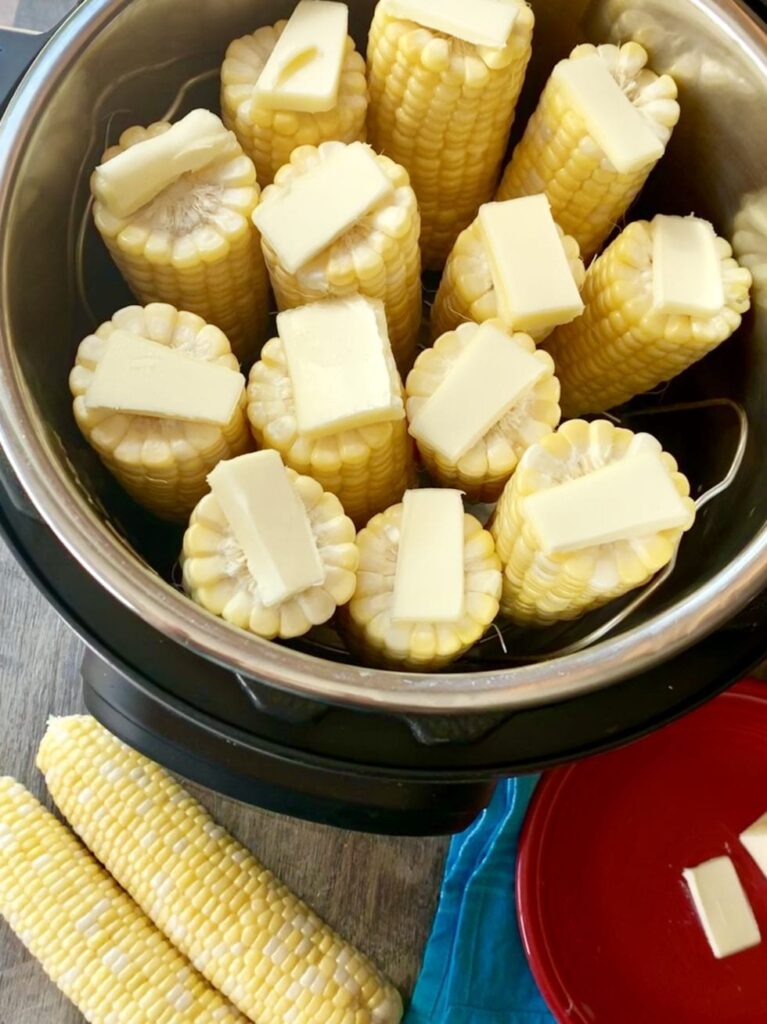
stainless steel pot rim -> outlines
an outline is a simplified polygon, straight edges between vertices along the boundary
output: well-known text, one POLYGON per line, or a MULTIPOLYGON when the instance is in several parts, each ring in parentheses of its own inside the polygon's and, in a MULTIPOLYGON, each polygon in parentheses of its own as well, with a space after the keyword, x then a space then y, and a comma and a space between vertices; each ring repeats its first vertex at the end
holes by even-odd
MULTIPOLYGON (((384 672, 335 663, 254 638, 209 615, 145 567, 112 532, 69 477, 44 430, 11 347, 7 295, 9 252, 5 246, 0 254, 0 388, 5 399, 0 406, 0 442, 19 481, 46 524, 77 561, 113 596, 168 638, 228 668, 306 697, 381 711, 443 714, 505 710, 556 701, 601 688, 649 669, 717 629, 767 585, 767 526, 721 571, 688 596, 639 627, 580 652, 541 663, 481 673, 448 673, 436 675, 384 672)), ((35 120, 61 75, 81 55, 92 38, 131 0, 85 0, 52 38, 21 85, 0 124, 0 238, 24 149, 24 132, 35 120)), ((767 45, 758 46, 749 30, 753 23, 734 0, 690 0, 694 5, 734 39, 767 79, 767 45)))

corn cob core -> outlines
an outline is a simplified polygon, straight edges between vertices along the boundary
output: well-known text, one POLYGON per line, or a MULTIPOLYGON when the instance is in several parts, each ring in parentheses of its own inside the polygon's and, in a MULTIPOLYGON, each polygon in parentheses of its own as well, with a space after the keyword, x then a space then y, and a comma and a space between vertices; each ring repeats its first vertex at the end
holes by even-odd
POLYGON ((273 26, 262 27, 253 33, 234 40, 227 49, 221 72, 221 107, 224 124, 234 131, 244 151, 255 164, 259 183, 263 186, 271 184, 278 169, 288 162, 294 149, 302 145, 319 146, 323 141, 338 140, 346 143, 365 141, 368 98, 364 58, 356 51, 354 41, 348 37, 336 108, 322 113, 271 110, 255 106, 252 99, 254 88, 288 21, 282 19, 273 26))
MULTIPOLYGON (((416 442, 420 455, 429 474, 440 485, 462 490, 470 502, 495 502, 499 496, 525 450, 555 429, 560 420, 559 397, 559 383, 554 374, 554 363, 546 353, 536 350, 533 338, 523 333, 514 333, 512 339, 548 368, 546 374, 527 392, 515 404, 457 463, 447 461, 443 455, 421 441, 416 442)), ((421 352, 407 379, 406 387, 408 419, 412 422, 424 404, 439 387, 459 357, 472 342, 479 328, 477 324, 465 323, 439 338, 433 347, 421 352)), ((506 330, 499 320, 494 323, 501 330, 506 330)))
MULTIPOLYGON (((225 332, 240 362, 249 362, 257 353, 265 337, 268 306, 268 286, 258 234, 250 216, 259 202, 260 190, 253 165, 232 134, 229 152, 198 172, 185 174, 129 218, 116 217, 99 200, 94 200, 93 210, 96 226, 127 283, 142 303, 166 302, 195 313, 225 332)), ((121 134, 118 144, 106 150, 102 162, 147 139, 163 134, 172 126, 167 122, 158 122, 146 127, 133 126, 121 134)))
POLYGON ((441 269, 459 233, 473 220, 480 205, 493 197, 531 50, 534 12, 522 2, 506 47, 498 49, 477 46, 390 15, 384 0, 376 6, 368 42, 368 76, 370 92, 368 135, 374 148, 406 167, 417 195, 422 219, 421 242, 424 264, 429 269, 441 269))
MULTIPOLYGON (((447 262, 431 312, 431 331, 433 339, 455 329, 462 323, 469 321, 481 323, 499 316, 496 292, 479 221, 475 220, 458 238, 447 262)), ((557 227, 576 286, 581 291, 585 276, 585 269, 577 242, 557 227)), ((551 332, 552 328, 529 332, 534 341, 540 344, 551 332)), ((514 329, 514 324, 506 324, 508 328, 514 329)))
POLYGON ((725 304, 713 317, 662 314, 653 311, 653 244, 654 222, 638 221, 629 225, 589 267, 582 294, 586 308, 582 318, 556 329, 544 345, 553 357, 562 387, 562 406, 565 417, 609 409, 676 376, 729 337, 739 327, 742 315, 749 307, 750 273, 733 259, 730 244, 720 237, 715 240, 722 267, 725 304))
POLYGON ((288 476, 306 508, 326 576, 324 584, 309 589, 275 606, 265 607, 261 600, 258 583, 250 573, 245 555, 213 494, 207 494, 193 511, 184 539, 181 560, 184 588, 194 601, 232 624, 267 639, 296 637, 304 634, 313 626, 323 624, 331 618, 339 605, 346 603, 354 592, 358 559, 354 525, 345 515, 341 504, 333 494, 327 493, 317 481, 287 469, 288 476))
POLYGON ((428 672, 443 668, 458 658, 482 637, 497 615, 501 584, 500 562, 491 536, 472 515, 464 514, 464 578, 465 592, 463 617, 456 623, 409 622, 392 621, 391 612, 401 529, 403 505, 399 503, 373 518, 357 537, 360 559, 357 588, 351 602, 339 613, 339 627, 350 650, 366 664, 389 668, 428 672))
POLYGON ((573 419, 526 451, 498 503, 490 528, 504 567, 501 612, 521 625, 541 626, 578 617, 645 583, 672 559, 684 531, 678 528, 658 532, 654 535, 595 546, 573 552, 548 555, 538 549, 537 540, 525 518, 523 499, 534 493, 579 477, 622 459, 648 452, 659 452, 680 495, 687 499, 690 511, 688 530, 694 520, 695 508, 687 479, 677 471, 677 463, 649 434, 635 434, 602 419, 590 423, 573 419))
POLYGON ((124 745, 87 715, 51 720, 37 759, 55 803, 76 831, 117 880, 210 981, 256 1023, 271 1024, 398 1024, 403 1010, 399 996, 363 955, 346 943, 216 823, 198 803, 160 767, 124 745))
POLYGON ((62 823, 58 821, 20 784, 8 777, 0 778, 0 912, 58 988, 73 1002, 91 1024, 145 1024, 181 1024, 188 1021, 203 1024, 245 1024, 245 1018, 194 969, 62 823))
POLYGON ((84 397, 113 332, 123 330, 177 350, 191 356, 239 371, 239 365, 223 332, 191 312, 179 311, 167 304, 153 303, 145 307, 131 306, 122 309, 81 342, 69 380, 75 418, 81 431, 106 466, 133 498, 161 518, 184 521, 208 489, 206 477, 219 461, 241 455, 252 447, 245 413, 246 399, 244 388, 241 401, 230 422, 224 427, 188 421, 141 416, 102 409, 89 409, 84 397))
MULTIPOLYGON (((366 215, 343 236, 294 274, 286 272, 266 238, 262 243, 267 266, 279 308, 288 309, 331 297, 341 298, 357 294, 384 301, 392 350, 400 371, 405 372, 412 364, 422 317, 419 237, 420 221, 416 199, 405 170, 387 157, 377 156, 379 165, 392 182, 394 192, 366 215)), ((262 202, 266 204, 291 188, 292 182, 335 154, 343 143, 329 142, 318 147, 302 146, 292 152, 290 162, 277 172, 274 183, 264 191, 262 202)))
MULTIPOLYGON (((628 209, 652 170, 654 163, 631 173, 619 173, 590 135, 582 118, 570 108, 564 90, 555 79, 550 78, 502 179, 496 199, 502 200, 545 192, 549 199, 554 218, 566 234, 573 236, 579 244, 583 258, 587 260, 598 250, 628 209)), ((648 54, 639 43, 629 42, 622 46, 581 44, 571 52, 570 60, 599 55, 627 96, 665 147, 679 118, 676 83, 669 75, 659 76, 647 68, 648 54)))

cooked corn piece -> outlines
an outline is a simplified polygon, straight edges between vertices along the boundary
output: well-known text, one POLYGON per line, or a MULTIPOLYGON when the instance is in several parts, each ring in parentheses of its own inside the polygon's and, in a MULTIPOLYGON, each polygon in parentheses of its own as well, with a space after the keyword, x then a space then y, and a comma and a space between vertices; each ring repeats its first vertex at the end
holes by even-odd
MULTIPOLYGON (((604 420, 591 422, 572 420, 526 451, 499 501, 490 527, 504 568, 501 613, 522 625, 543 626, 562 620, 572 620, 646 583, 673 558, 683 533, 693 525, 696 506, 689 497, 689 484, 671 455, 662 451, 659 441, 647 434, 635 434, 604 420), (674 486, 689 510, 689 521, 684 527, 667 529, 647 535, 555 554, 543 552, 526 516, 524 502, 530 495, 584 476, 603 467, 646 453, 659 454, 674 486)), ((597 523, 602 509, 594 508, 597 523)))
MULTIPOLYGON (((654 167, 654 161, 637 170, 619 173, 589 132, 583 119, 571 106, 564 88, 554 78, 550 78, 503 177, 497 196, 499 200, 545 192, 549 199, 554 217, 565 233, 576 238, 585 261, 597 252, 631 204, 654 167)), ((648 56, 643 47, 634 41, 621 46, 581 44, 569 56, 570 61, 599 55, 623 91, 665 148, 679 117, 676 83, 668 74, 659 76, 646 67, 648 56)))
POLYGON ((246 396, 244 386, 241 400, 230 422, 224 428, 205 423, 129 414, 108 409, 91 409, 86 402, 86 395, 97 367, 106 352, 108 339, 116 331, 124 331, 180 351, 187 355, 238 371, 239 365, 223 332, 191 312, 179 311, 167 304, 152 303, 144 307, 130 306, 122 309, 81 342, 69 380, 75 418, 81 431, 108 469, 135 500, 163 519, 184 521, 208 489, 206 477, 217 463, 248 451, 252 446, 246 415, 246 396))
POLYGON ((500 562, 490 535, 472 515, 464 514, 464 602, 462 616, 456 622, 396 621, 392 618, 395 582, 404 504, 398 504, 373 518, 357 536, 360 558, 357 588, 351 602, 339 612, 339 627, 350 651, 366 665, 425 672, 436 671, 449 665, 480 640, 497 615, 501 584, 500 562))
POLYGON ((245 1024, 245 1018, 197 972, 66 827, 50 814, 18 781, 0 777, 0 913, 51 979, 92 1024, 145 1024, 180 1024, 187 1021, 199 1024, 245 1024))
POLYGON ((285 19, 272 26, 262 27, 253 33, 234 40, 227 49, 221 73, 221 107, 224 124, 235 132, 242 148, 255 164, 258 180, 262 187, 271 184, 278 169, 288 162, 294 149, 302 145, 318 146, 323 142, 333 140, 349 143, 356 140, 365 141, 368 98, 364 58, 356 51, 354 41, 348 37, 337 102, 333 109, 321 112, 267 109, 257 104, 253 96, 255 86, 287 23, 285 19))
MULTIPOLYGON (((531 337, 523 333, 510 334, 500 321, 489 321, 526 352, 531 353, 544 369, 543 375, 517 397, 509 409, 457 461, 450 459, 416 436, 416 443, 422 460, 431 477, 441 485, 463 491, 470 502, 493 502, 497 500, 525 450, 555 429, 560 420, 559 383, 554 374, 554 362, 543 352, 537 351, 531 337)), ((420 353, 406 383, 408 418, 412 426, 430 397, 439 389, 463 353, 472 345, 480 328, 474 323, 464 323, 455 330, 442 335, 432 347, 420 353)), ((463 415, 460 406, 455 406, 455 417, 463 415)))
POLYGON ((386 0, 380 0, 375 9, 368 44, 368 77, 370 92, 368 135, 373 146, 406 168, 417 196, 422 220, 421 242, 424 264, 429 269, 441 269, 459 233, 473 220, 480 205, 493 197, 531 50, 534 17, 531 8, 521 1, 507 45, 501 49, 478 46, 390 15, 386 0))
MULTIPOLYGON (((406 372, 413 363, 422 316, 420 252, 418 246, 420 223, 416 199, 405 170, 387 157, 377 155, 378 164, 393 184, 394 191, 341 237, 293 274, 286 270, 265 238, 262 243, 267 266, 279 308, 287 309, 332 297, 345 297, 358 294, 384 302, 392 348, 400 372, 406 372)), ((277 173, 274 183, 263 192, 263 206, 284 195, 295 181, 324 161, 338 154, 342 143, 330 142, 317 147, 303 145, 293 152, 290 162, 277 173)))
POLYGON ((398 1024, 402 1011, 400 996, 364 956, 340 938, 247 851, 210 818, 206 811, 163 769, 124 745, 87 715, 53 719, 41 744, 37 761, 56 805, 88 846, 143 909, 210 981, 256 1024, 398 1024))
MULTIPOLYGON (((475 220, 458 238, 447 262, 431 313, 431 338, 437 338, 449 331, 453 331, 463 322, 481 323, 499 317, 498 301, 491 270, 479 222, 475 220)), ((576 286, 581 290, 584 282, 585 270, 577 242, 557 226, 576 286)), ((554 328, 546 328, 528 332, 536 343, 543 341, 554 328)))
POLYGON ((712 316, 668 314, 653 310, 653 239, 655 222, 638 221, 629 225, 589 267, 582 293, 586 308, 582 318, 556 329, 545 344, 555 362, 562 389, 562 407, 565 417, 607 410, 676 376, 732 335, 749 306, 750 272, 734 260, 729 242, 717 237, 716 246, 721 263, 724 303, 720 311, 712 316))
MULTIPOLYGON (((185 174, 128 217, 117 216, 96 198, 93 207, 95 224, 128 285, 142 303, 166 302, 194 313, 223 330, 240 362, 250 362, 257 354, 265 337, 268 306, 268 285, 258 233, 249 216, 259 203, 260 190, 253 165, 232 133, 228 151, 198 171, 185 174)), ((104 164, 131 147, 168 132, 172 124, 159 121, 147 127, 133 126, 121 134, 118 144, 106 150, 101 160, 104 164)))

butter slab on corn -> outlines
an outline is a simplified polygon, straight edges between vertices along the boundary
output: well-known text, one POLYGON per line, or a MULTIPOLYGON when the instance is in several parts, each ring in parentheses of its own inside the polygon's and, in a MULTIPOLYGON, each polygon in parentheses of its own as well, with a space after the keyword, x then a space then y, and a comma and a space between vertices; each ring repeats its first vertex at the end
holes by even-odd
POLYGON ((725 302, 722 266, 715 233, 710 223, 699 218, 657 215, 654 220, 653 249, 653 311, 664 314, 709 317, 718 314, 725 302))
POLYGON ((249 454, 220 464, 208 476, 211 489, 245 554, 249 570, 258 583, 262 602, 265 608, 272 607, 305 590, 324 583, 325 572, 305 507, 294 490, 278 452, 268 450, 249 454))
POLYGON ((505 46, 513 28, 518 12, 518 5, 500 0, 473 0, 470 4, 463 0, 385 0, 387 13, 392 17, 414 22, 425 27, 454 37, 474 45, 498 48, 505 46))
POLYGON ((699 919, 715 957, 721 959, 753 947, 762 942, 758 925, 733 863, 726 855, 703 863, 694 868, 684 870, 683 877, 689 888, 699 919))
POLYGON ((740 841, 757 864, 764 875, 767 876, 767 812, 756 821, 740 835, 740 841))
POLYGON ((313 112, 326 112, 333 109, 337 103, 341 74, 345 58, 348 23, 348 9, 346 4, 323 0, 301 0, 296 7, 257 81, 253 95, 254 106, 272 110, 283 110, 313 112))
POLYGON ((256 208, 253 215, 254 223, 275 252, 287 273, 294 273, 343 235, 377 204, 392 194, 393 188, 391 181, 380 166, 372 150, 363 143, 356 142, 334 152, 332 156, 314 166, 310 171, 293 181, 289 190, 256 208))

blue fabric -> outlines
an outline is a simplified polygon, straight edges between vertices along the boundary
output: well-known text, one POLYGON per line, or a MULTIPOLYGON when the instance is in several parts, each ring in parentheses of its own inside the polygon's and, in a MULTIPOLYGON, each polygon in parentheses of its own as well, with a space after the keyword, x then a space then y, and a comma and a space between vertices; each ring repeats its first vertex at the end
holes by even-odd
POLYGON ((404 1024, 553 1024, 554 1020, 536 986, 528 966, 517 925, 515 883, 517 844, 525 814, 538 778, 527 777, 500 782, 489 806, 466 831, 451 840, 439 903, 414 994, 404 1024))

